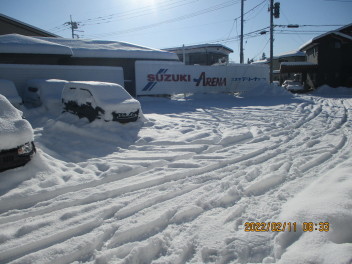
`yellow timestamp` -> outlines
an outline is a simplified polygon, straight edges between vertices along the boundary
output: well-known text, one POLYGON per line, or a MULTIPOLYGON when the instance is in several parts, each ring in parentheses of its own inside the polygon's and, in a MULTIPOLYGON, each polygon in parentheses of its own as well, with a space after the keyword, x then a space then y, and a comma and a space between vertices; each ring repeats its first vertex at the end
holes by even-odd
POLYGON ((313 222, 303 222, 302 227, 303 232, 311 232, 315 231, 324 232, 328 232, 330 229, 330 223, 328 222, 321 222, 317 223, 313 222))
POLYGON ((304 222, 301 224, 296 223, 298 222, 245 222, 244 227, 244 231, 247 232, 270 232, 268 231, 275 232, 298 232, 296 231, 311 232, 316 231, 323 232, 327 232, 330 230, 330 226, 329 222, 317 222, 319 223, 311 222, 304 222))

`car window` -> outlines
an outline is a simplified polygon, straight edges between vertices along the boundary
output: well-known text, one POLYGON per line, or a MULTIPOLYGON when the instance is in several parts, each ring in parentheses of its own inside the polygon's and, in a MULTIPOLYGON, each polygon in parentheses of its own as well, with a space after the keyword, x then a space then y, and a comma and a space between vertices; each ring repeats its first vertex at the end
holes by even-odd
POLYGON ((89 103, 93 105, 95 105, 95 102, 92 94, 89 90, 84 88, 80 88, 79 90, 78 97, 78 101, 80 104, 84 104, 89 103))
POLYGON ((34 92, 34 93, 38 91, 38 88, 36 87, 28 87, 28 91, 33 92, 34 92))

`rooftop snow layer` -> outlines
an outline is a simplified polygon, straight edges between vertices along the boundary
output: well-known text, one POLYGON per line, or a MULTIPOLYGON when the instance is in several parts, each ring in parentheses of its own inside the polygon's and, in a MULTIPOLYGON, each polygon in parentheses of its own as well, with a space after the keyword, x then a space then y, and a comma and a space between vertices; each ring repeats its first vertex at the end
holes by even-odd
POLYGON ((352 36, 346 34, 341 31, 345 30, 347 28, 352 26, 352 23, 342 27, 335 30, 329 31, 318 36, 313 38, 307 42, 302 45, 299 49, 301 51, 305 49, 310 45, 312 44, 317 40, 326 36, 331 35, 329 34, 334 34, 338 36, 342 37, 346 39, 352 40, 352 36))
POLYGON ((7 35, 0 36, 0 53, 16 53, 39 54, 52 54, 69 55, 74 57, 87 58, 123 58, 146 59, 174 60, 178 60, 177 54, 170 52, 145 47, 123 42, 100 40, 67 39, 63 38, 34 37, 24 36, 17 34, 9 34, 7 35))
POLYGON ((177 55, 173 53, 156 49, 149 48, 128 43, 124 42, 113 41, 99 40, 69 39, 61 38, 55 38, 35 37, 38 39, 43 40, 62 45, 64 45, 71 48, 73 52, 73 57, 90 58, 127 58, 150 59, 159 59, 178 60, 177 55))
POLYGON ((33 37, 25 36, 17 34, 9 34, 0 36, 0 53, 10 53, 33 54, 48 54, 71 55, 73 54, 71 49, 69 47, 51 42, 47 41, 43 39, 38 39, 33 37))
POLYGON ((301 51, 300 51, 295 50, 291 51, 281 54, 277 56, 275 56, 276 59, 276 57, 280 58, 285 57, 289 57, 298 56, 305 57, 305 53, 301 51))

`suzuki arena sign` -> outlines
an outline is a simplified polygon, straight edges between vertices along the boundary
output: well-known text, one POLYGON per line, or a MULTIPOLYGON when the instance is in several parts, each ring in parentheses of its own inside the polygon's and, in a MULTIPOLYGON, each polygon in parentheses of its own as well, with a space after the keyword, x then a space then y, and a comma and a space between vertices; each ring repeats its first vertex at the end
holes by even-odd
POLYGON ((167 94, 190 93, 199 93, 208 92, 212 93, 233 92, 241 92, 268 82, 269 78, 269 74, 268 67, 261 65, 245 65, 243 64, 227 66, 210 66, 184 65, 181 63, 176 62, 136 61, 136 95, 158 95, 167 94))

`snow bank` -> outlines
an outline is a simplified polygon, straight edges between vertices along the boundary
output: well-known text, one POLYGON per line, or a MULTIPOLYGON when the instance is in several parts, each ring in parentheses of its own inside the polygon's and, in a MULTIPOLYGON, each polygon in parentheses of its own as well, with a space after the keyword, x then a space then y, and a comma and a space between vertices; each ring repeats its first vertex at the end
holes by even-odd
POLYGON ((262 97, 263 96, 276 96, 293 97, 292 93, 291 93, 282 87, 275 84, 265 84, 267 85, 253 86, 249 88, 245 92, 241 92, 240 95, 244 97, 249 97, 258 96, 262 97))
POLYGON ((322 96, 332 97, 339 96, 352 96, 352 88, 345 87, 341 87, 333 88, 327 85, 323 85, 313 92, 312 93, 313 95, 322 96))
POLYGON ((20 111, 13 107, 10 103, 4 96, 0 95, 0 139, 1 137, 0 144, 0 149, 2 150, 7 149, 11 149, 24 144, 27 142, 33 141, 33 131, 31 126, 27 120, 22 119, 21 115, 21 111, 20 111))
POLYGON ((280 221, 287 222, 297 222, 297 232, 285 232, 281 233, 276 237, 274 250, 277 258, 281 258, 279 263, 291 264, 302 263, 351 263, 352 259, 352 231, 351 227, 352 219, 352 168, 350 166, 337 168, 330 171, 311 184, 305 189, 285 204, 280 217, 280 221), (315 223, 311 232, 303 232, 302 222, 310 222, 315 223), (319 223, 328 223, 329 230, 325 232, 318 231, 322 227, 319 223))

